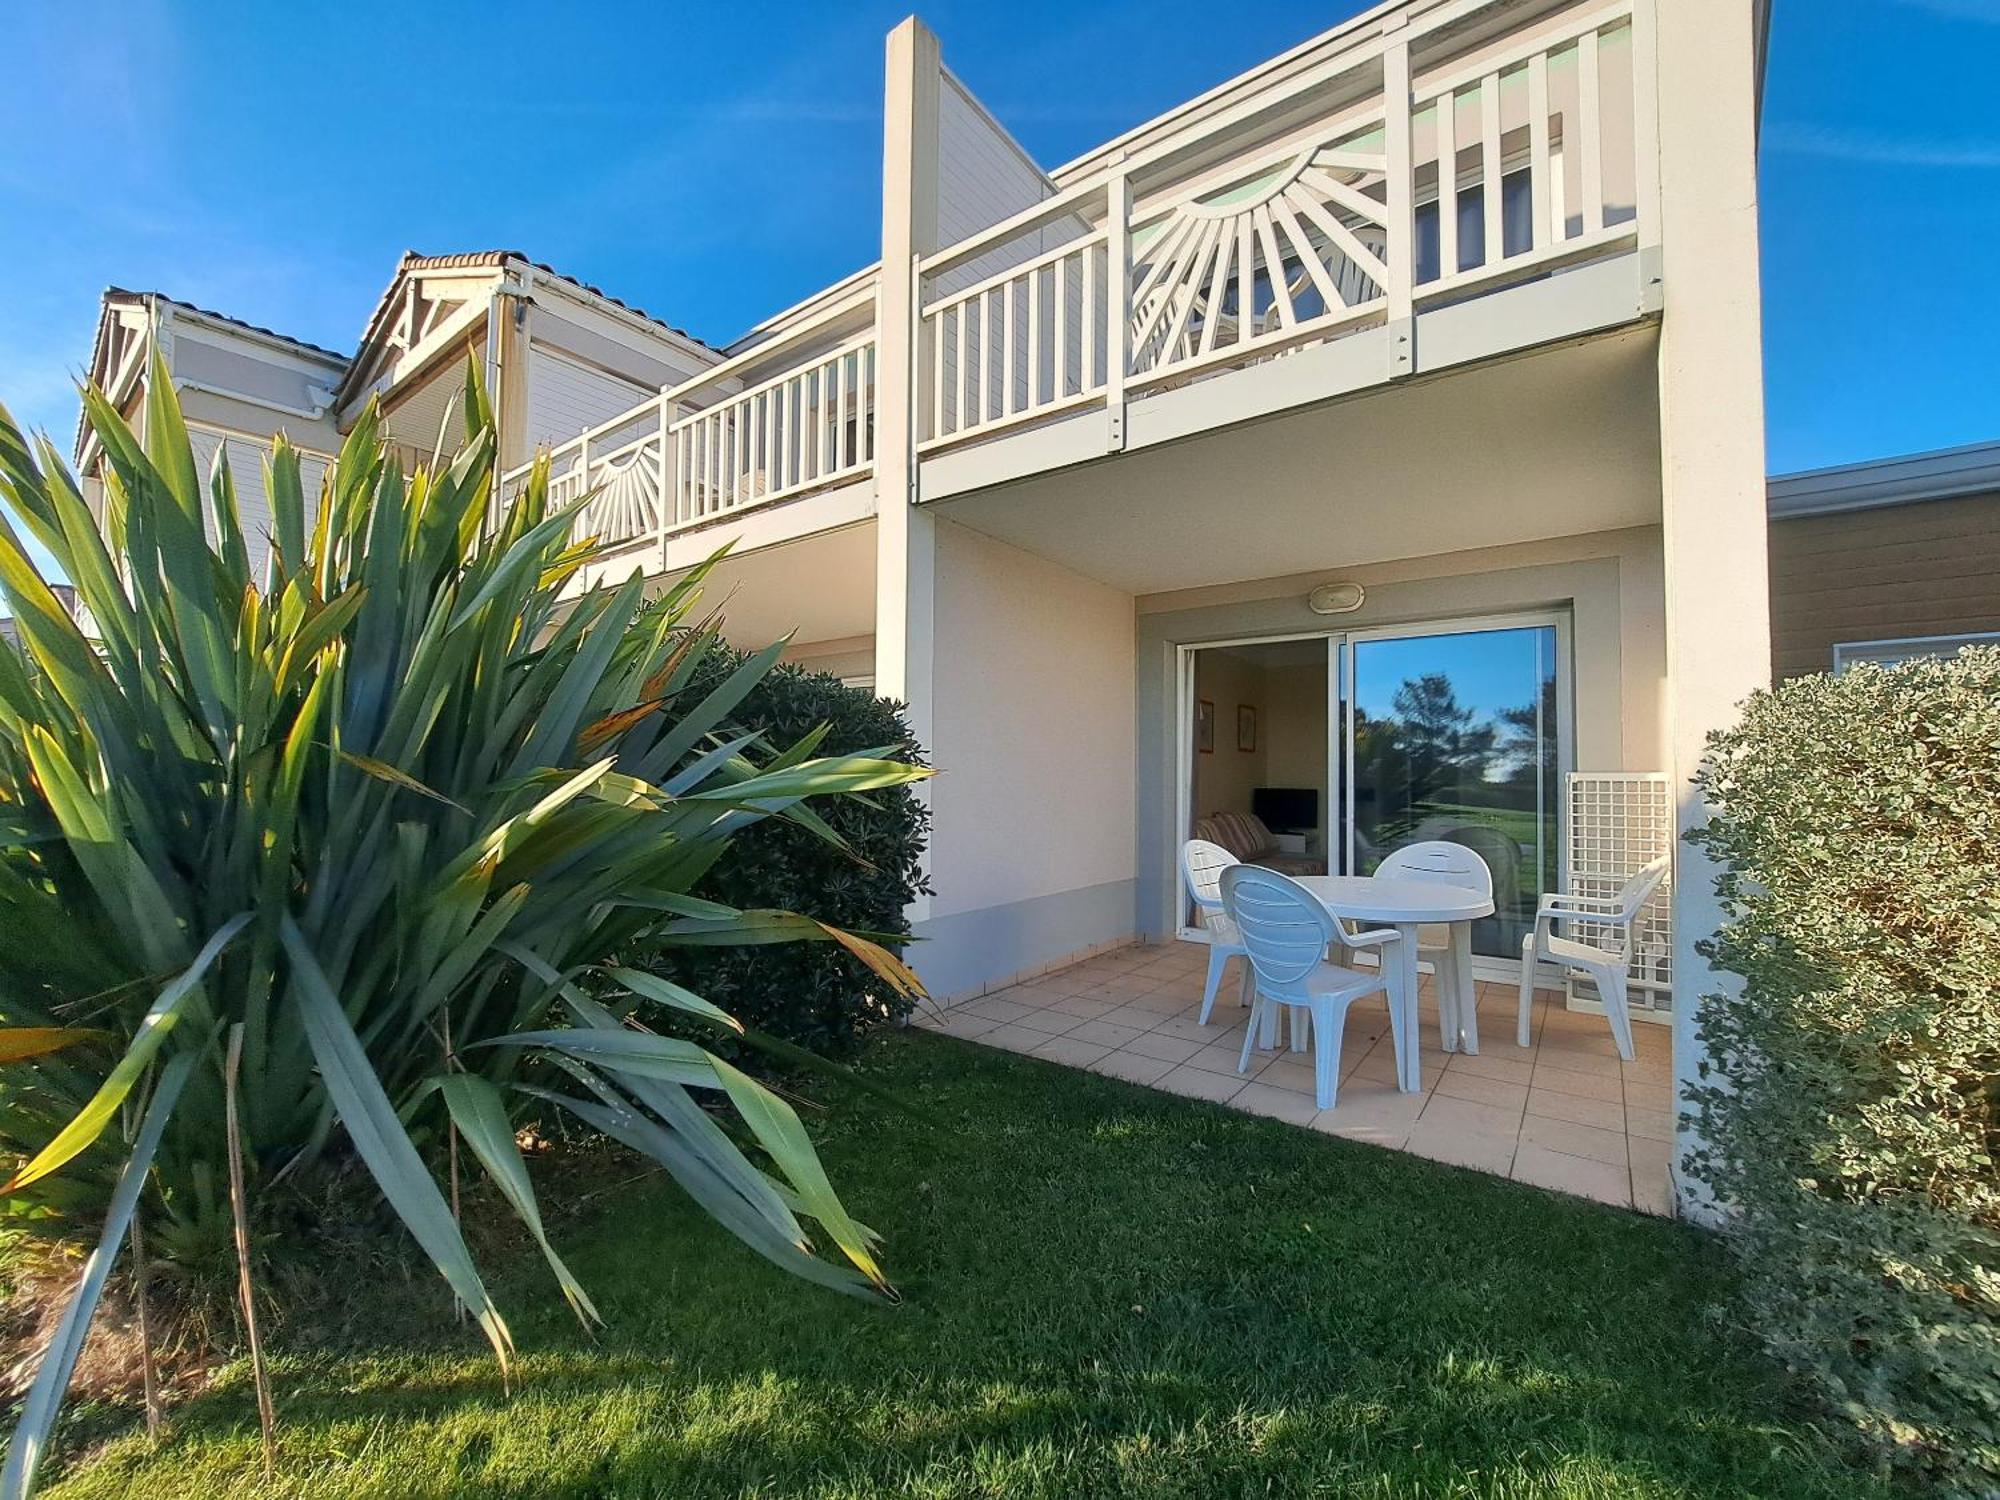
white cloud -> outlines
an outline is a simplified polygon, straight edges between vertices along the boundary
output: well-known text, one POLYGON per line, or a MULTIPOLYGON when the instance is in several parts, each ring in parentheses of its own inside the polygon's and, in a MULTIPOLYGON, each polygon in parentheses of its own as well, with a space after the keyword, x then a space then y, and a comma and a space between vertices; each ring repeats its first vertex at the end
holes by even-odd
POLYGON ((1955 140, 1901 135, 1850 132, 1800 124, 1780 122, 1764 130, 1763 148, 1789 154, 1820 157, 1868 164, 1952 170, 2000 170, 2000 140, 1955 140))

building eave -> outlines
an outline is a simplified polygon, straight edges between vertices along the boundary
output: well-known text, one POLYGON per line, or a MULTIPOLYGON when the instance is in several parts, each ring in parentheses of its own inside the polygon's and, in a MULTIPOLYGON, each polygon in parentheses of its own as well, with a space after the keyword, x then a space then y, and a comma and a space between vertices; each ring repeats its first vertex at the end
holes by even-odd
MULTIPOLYGON (((157 291, 139 291, 112 285, 101 294, 87 378, 101 383, 112 373, 104 370, 112 321, 120 310, 144 311, 149 318, 162 323, 170 319, 208 327, 238 339, 246 339, 326 367, 330 377, 341 377, 350 362, 345 354, 157 291)), ((83 467, 91 436, 85 416, 80 410, 72 456, 83 467)), ((123 390, 109 390, 114 404, 123 399, 123 390)))
POLYGON ((500 249, 435 255, 406 251, 364 326, 354 359, 336 395, 336 409, 345 411, 372 377, 385 336, 402 291, 411 276, 488 272, 499 282, 511 277, 524 283, 537 282, 596 305, 611 316, 634 323, 685 346, 688 351, 710 359, 721 359, 723 351, 690 333, 546 263, 532 260, 521 251, 500 249))
POLYGON ((1771 477, 1767 487, 1769 512, 1773 521, 1850 512, 2000 491, 2000 440, 1771 477))

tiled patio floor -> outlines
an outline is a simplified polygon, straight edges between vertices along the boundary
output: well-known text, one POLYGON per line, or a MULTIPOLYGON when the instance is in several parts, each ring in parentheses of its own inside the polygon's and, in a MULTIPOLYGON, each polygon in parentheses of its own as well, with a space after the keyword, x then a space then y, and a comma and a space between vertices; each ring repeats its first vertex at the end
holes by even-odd
POLYGON ((1422 980, 1422 1092, 1398 1093, 1385 1006, 1377 998, 1359 1002, 1348 1015, 1336 1108, 1317 1110, 1310 1053, 1253 1051, 1248 1074, 1236 1072, 1246 1013, 1238 1004, 1233 962, 1207 1028, 1197 1023, 1207 950, 1189 942, 1119 949, 921 1017, 918 1024, 964 1038, 1328 1132, 1655 1214, 1670 1212, 1671 1064, 1668 1028, 1636 1022, 1637 1060, 1621 1065, 1602 1017, 1566 1011, 1556 990, 1538 991, 1530 1048, 1515 1045, 1516 990, 1500 983, 1479 983, 1480 1055, 1444 1054, 1440 1049, 1431 975, 1422 980))

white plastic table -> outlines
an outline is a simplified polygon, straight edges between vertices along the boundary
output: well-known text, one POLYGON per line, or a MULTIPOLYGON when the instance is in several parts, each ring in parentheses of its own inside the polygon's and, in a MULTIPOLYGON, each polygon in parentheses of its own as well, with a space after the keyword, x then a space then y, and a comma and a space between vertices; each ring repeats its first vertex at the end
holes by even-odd
POLYGON ((1421 1089, 1418 1022, 1418 929, 1425 924, 1448 924, 1456 954, 1458 1037, 1447 1037, 1448 1048, 1471 1040, 1466 1022, 1476 1004, 1471 972, 1470 923, 1493 914, 1492 900, 1471 890, 1450 884, 1371 877, 1373 876, 1303 876, 1298 879, 1333 915, 1361 926, 1391 926, 1402 935, 1395 946, 1398 973, 1390 976, 1392 1023, 1398 1043, 1399 1088, 1406 1093, 1421 1089))

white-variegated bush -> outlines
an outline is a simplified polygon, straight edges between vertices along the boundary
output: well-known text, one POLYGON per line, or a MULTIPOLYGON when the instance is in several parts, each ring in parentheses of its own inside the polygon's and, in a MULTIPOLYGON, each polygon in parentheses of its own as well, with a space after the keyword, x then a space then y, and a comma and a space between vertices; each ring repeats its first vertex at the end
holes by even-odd
POLYGON ((226 463, 198 475, 169 377, 153 368, 140 440, 95 391, 85 409, 107 457, 100 519, 48 443, 30 444, 0 409, 0 499, 77 588, 74 615, 49 590, 14 525, 0 518, 0 586, 17 622, 19 650, 0 645, 0 1150, 15 1159, 6 1207, 102 1236, 25 1408, 0 1485, 5 1500, 29 1490, 100 1290, 137 1215, 154 1255, 191 1264, 227 1251, 225 1054, 241 1035, 240 1105, 251 1192, 328 1155, 356 1158, 506 1363, 512 1343, 433 1172, 446 1133, 454 1130, 532 1234, 580 1318, 596 1313, 546 1235, 514 1124, 522 1110, 560 1110, 655 1160, 746 1245, 795 1273, 849 1292, 887 1291, 870 1232, 842 1208, 794 1111, 698 1042, 655 1035, 643 1022, 670 1011, 727 1032, 733 1020, 688 990, 626 965, 666 944, 839 941, 895 988, 915 986, 899 959, 870 942, 794 912, 735 909, 689 895, 746 825, 777 817, 838 843, 814 801, 902 785, 924 774, 895 748, 816 758, 817 732, 782 747, 731 727, 731 715, 777 658, 779 646, 745 658, 720 680, 700 670, 718 626, 689 623, 700 572, 651 598, 643 579, 567 594, 594 547, 572 541, 573 511, 548 508, 546 463, 503 505, 495 502, 495 435, 484 395, 468 371, 465 445, 434 471, 403 475, 364 413, 317 493, 302 492, 298 458, 281 439, 269 466, 268 562, 254 573, 226 463), (808 1219, 833 1243, 837 1259, 817 1253, 808 1219))
POLYGON ((1705 1149, 1695 1161, 1735 1213, 1729 1240, 1742 1260, 1747 1318, 1766 1344, 1855 1427, 1876 1461, 1964 1494, 1991 1495, 2000 1484, 2000 827, 2000 650, 1985 648, 1941 660, 1797 679, 1749 699, 1739 726, 1714 738, 1703 783, 1716 816, 1692 837, 1720 862, 1728 917, 1711 956, 1744 979, 1740 996, 1705 1000, 1699 1024, 1716 1072, 1692 1097, 1705 1149))

